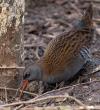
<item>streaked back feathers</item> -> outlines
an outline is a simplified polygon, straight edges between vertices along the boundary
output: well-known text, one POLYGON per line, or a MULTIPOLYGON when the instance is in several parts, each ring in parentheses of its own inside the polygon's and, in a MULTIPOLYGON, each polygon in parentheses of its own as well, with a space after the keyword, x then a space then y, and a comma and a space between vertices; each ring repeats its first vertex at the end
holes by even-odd
POLYGON ((81 48, 85 46, 88 47, 91 45, 92 37, 91 32, 92 34, 92 16, 93 14, 92 5, 90 4, 82 18, 82 19, 78 25, 76 25, 80 27, 80 24, 82 24, 81 28, 80 29, 76 28, 71 29, 71 31, 63 33, 57 37, 55 39, 51 40, 45 52, 43 58, 39 61, 41 62, 41 66, 46 74, 55 74, 59 71, 61 71, 66 67, 69 65, 70 65, 72 59, 73 60, 76 56, 77 55, 78 55, 80 51, 81 48))

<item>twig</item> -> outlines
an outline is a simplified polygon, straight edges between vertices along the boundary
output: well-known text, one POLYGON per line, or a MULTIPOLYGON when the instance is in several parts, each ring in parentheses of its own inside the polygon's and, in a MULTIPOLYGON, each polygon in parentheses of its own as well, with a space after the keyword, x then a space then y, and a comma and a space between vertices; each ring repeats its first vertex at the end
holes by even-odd
POLYGON ((5 86, 5 98, 6 104, 8 102, 7 95, 7 90, 5 86))
POLYGON ((94 74, 100 71, 100 65, 98 66, 94 69, 95 70, 90 73, 88 73, 88 75, 93 74, 94 74))
MULTIPOLYGON (((29 109, 26 108, 28 110, 28 109, 31 110, 32 109, 33 110, 100 110, 100 106, 94 106, 90 105, 89 107, 87 104, 86 109, 83 108, 85 107, 81 106, 71 106, 67 105, 65 106, 53 106, 55 107, 51 106, 43 107, 38 107, 34 106, 27 108, 29 109)), ((25 110, 25 108, 25 107, 21 109, 21 110, 25 110)))
MULTIPOLYGON (((39 96, 37 94, 25 91, 22 92, 33 96, 39 96)), ((6 88, 6 90, 17 91, 17 89, 10 88, 6 88)), ((4 89, 5 91, 5 87, 0 87, 0 89, 4 89)), ((20 89, 20 91, 21 91, 21 90, 20 89)))
MULTIPOLYGON (((82 106, 85 106, 81 101, 72 96, 69 96, 68 94, 66 95, 57 95, 49 96, 38 99, 34 98, 35 99, 31 99, 31 101, 37 102, 49 99, 62 98, 70 99, 73 100, 78 104, 82 106)), ((65 101, 65 100, 64 99, 64 101, 65 101)))
POLYGON ((93 21, 99 23, 100 23, 100 19, 99 18, 97 19, 94 18, 93 21))
POLYGON ((1 67, 0 68, 1 69, 24 69, 26 67, 20 67, 22 66, 18 67, 20 66, 3 66, 1 67))
POLYGON ((43 101, 49 99, 63 98, 71 99, 77 102, 80 106, 84 106, 85 108, 85 106, 81 101, 77 99, 72 96, 66 95, 56 95, 58 96, 52 95, 54 96, 48 96, 43 98, 37 99, 35 98, 28 101, 22 101, 8 104, 2 105, 1 106, 1 107, 5 107, 18 105, 23 104, 30 104, 35 103, 41 101, 43 101))
POLYGON ((21 104, 21 105, 13 109, 16 110, 20 110, 23 106, 23 104, 21 104))

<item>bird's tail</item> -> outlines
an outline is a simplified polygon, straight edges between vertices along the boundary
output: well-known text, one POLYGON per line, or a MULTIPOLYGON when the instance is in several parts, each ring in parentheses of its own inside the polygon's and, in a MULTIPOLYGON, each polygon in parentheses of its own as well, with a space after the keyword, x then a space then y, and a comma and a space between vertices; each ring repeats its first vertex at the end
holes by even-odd
POLYGON ((93 8, 92 3, 90 3, 87 9, 86 10, 86 11, 83 16, 82 19, 82 21, 86 24, 84 25, 90 27, 91 26, 93 22, 92 23, 93 12, 93 8))

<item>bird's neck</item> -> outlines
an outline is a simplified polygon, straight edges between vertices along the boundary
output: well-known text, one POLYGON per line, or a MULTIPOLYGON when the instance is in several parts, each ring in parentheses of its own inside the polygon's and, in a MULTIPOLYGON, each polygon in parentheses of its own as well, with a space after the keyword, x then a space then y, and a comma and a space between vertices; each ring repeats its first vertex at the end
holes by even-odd
POLYGON ((40 71, 38 75, 38 80, 42 80, 44 75, 44 71, 43 64, 43 59, 39 59, 41 60, 37 61, 37 63, 36 63, 40 69, 40 71))

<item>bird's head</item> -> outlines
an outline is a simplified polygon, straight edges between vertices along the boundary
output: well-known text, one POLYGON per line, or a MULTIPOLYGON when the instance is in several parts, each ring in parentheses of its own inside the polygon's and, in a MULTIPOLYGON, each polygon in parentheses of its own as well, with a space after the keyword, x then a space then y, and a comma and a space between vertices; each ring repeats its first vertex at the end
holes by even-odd
POLYGON ((23 92, 26 88, 29 83, 33 81, 37 81, 42 80, 42 72, 40 66, 36 64, 32 64, 34 65, 31 65, 25 68, 24 72, 23 73, 23 78, 20 89, 21 91, 19 98, 20 97, 21 97, 23 93, 23 92))
POLYGON ((35 64, 34 64, 30 66, 29 66, 24 70, 23 75, 23 80, 28 80, 28 82, 30 82, 36 80, 40 80, 41 78, 41 69, 39 65, 35 64))

